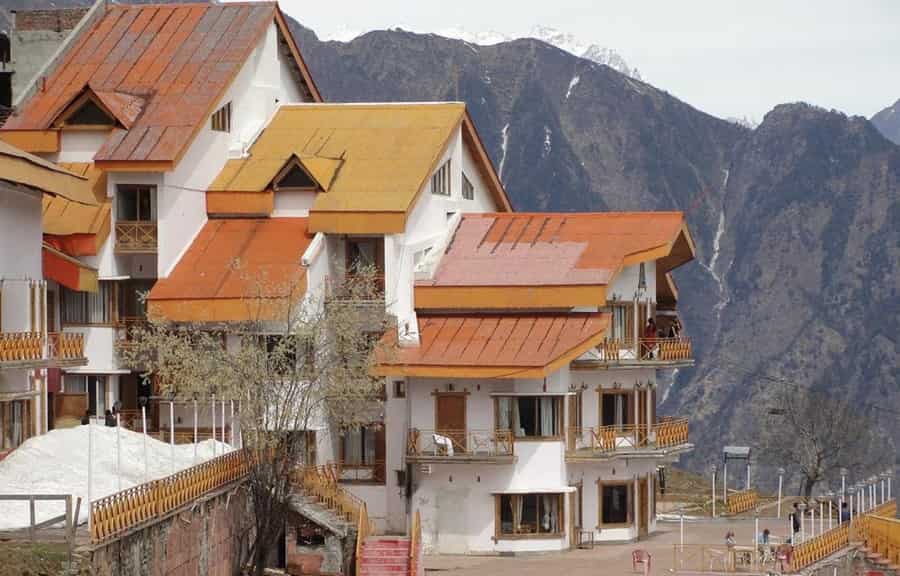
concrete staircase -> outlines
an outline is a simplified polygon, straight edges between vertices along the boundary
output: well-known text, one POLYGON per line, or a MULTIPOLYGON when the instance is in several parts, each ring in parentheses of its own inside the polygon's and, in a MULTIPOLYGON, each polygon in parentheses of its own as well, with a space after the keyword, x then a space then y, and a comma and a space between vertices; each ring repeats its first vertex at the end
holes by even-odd
POLYGON ((410 538, 395 536, 370 536, 364 541, 359 559, 360 567, 359 576, 405 576, 409 574, 410 546, 410 538))
POLYGON ((290 505, 292 510, 321 526, 326 528, 341 539, 351 536, 355 537, 357 527, 355 523, 347 520, 345 516, 338 511, 326 506, 315 497, 302 492, 296 492, 291 496, 290 505))

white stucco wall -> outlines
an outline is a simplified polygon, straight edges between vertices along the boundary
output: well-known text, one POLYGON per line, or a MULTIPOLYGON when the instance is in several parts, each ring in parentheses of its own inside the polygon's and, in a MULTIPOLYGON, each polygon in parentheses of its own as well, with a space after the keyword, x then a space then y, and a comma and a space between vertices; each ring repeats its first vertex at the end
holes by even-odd
MULTIPOLYGON (((41 195, 37 192, 27 192, 0 184, 0 278, 42 279, 41 246, 42 242, 41 215, 41 195)), ((8 320, 4 313, 4 326, 8 320)), ((8 322, 14 322, 11 317, 8 322)))
POLYGON ((315 199, 317 193, 304 191, 294 191, 280 190, 274 194, 274 204, 273 217, 307 217, 315 199))
MULTIPOLYGON (((627 266, 621 270, 607 290, 607 300, 619 300, 632 301, 639 285, 640 265, 627 266)), ((645 263, 645 274, 646 290, 641 300, 649 299, 655 302, 656 298, 656 261, 649 261, 645 263)))
POLYGON ((73 162, 88 163, 93 161, 94 156, 108 138, 110 133, 108 129, 100 130, 65 130, 61 132, 60 145, 60 150, 49 159, 59 162, 73 162))

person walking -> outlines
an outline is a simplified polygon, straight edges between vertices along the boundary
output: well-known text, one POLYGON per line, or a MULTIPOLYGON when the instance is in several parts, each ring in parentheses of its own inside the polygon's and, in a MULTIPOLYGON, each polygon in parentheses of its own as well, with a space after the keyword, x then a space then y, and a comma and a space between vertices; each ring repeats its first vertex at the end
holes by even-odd
POLYGON ((794 543, 796 535, 800 532, 801 524, 800 516, 800 512, 797 501, 793 505, 793 510, 791 514, 792 532, 792 543, 794 543))

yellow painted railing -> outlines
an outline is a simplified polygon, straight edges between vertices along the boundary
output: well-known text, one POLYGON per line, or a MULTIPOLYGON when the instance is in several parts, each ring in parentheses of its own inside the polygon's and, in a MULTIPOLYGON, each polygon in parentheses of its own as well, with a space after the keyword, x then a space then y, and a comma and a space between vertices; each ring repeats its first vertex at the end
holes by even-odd
POLYGON ((39 360, 43 358, 43 339, 40 333, 23 332, 21 333, 0 333, 0 362, 12 362, 34 360, 39 360))
POLYGON ((884 556, 888 556, 893 549, 895 562, 900 560, 896 555, 900 555, 900 522, 886 517, 896 513, 896 500, 891 500, 861 515, 854 518, 852 522, 846 522, 824 533, 803 542, 794 548, 791 560, 791 569, 795 572, 802 570, 822 560, 846 547, 852 542, 861 542, 884 556), (887 523, 896 523, 892 550, 889 540, 885 539, 883 528, 887 523))
POLYGON ((514 456, 514 451, 513 435, 511 430, 436 430, 412 428, 408 430, 407 441, 407 456, 414 457, 473 457, 514 456), (446 445, 448 439, 452 447, 446 445))
POLYGON ((364 502, 343 488, 339 483, 340 474, 338 465, 334 464, 324 466, 306 467, 299 469, 295 474, 295 482, 309 495, 315 498, 319 503, 333 512, 343 517, 347 522, 358 523, 364 507, 364 502))
POLYGON ((738 514, 753 509, 758 504, 758 493, 754 490, 746 490, 728 495, 728 500, 727 504, 729 514, 738 514))
POLYGON ((355 551, 355 572, 356 576, 361 576, 361 569, 362 563, 361 561, 363 546, 367 537, 375 533, 371 523, 368 518, 367 509, 365 503, 362 503, 359 508, 359 515, 357 525, 357 537, 355 551))
POLYGON ((630 425, 570 428, 568 432, 568 450, 572 452, 587 451, 595 453, 606 453, 620 451, 628 451, 645 448, 651 449, 670 448, 688 443, 688 418, 675 418, 661 421, 651 427, 649 431, 647 425, 630 425))
POLYGON ((896 566, 900 566, 900 519, 877 516, 870 516, 868 520, 869 522, 866 544, 870 551, 881 556, 884 563, 896 566))
POLYGON ((419 576, 419 567, 421 560, 421 550, 422 546, 421 537, 421 523, 420 514, 417 509, 413 516, 410 538, 409 567, 409 576, 419 576))
POLYGON ((84 345, 84 334, 80 333, 63 333, 50 333, 48 341, 49 345, 49 355, 51 359, 60 360, 68 360, 85 358, 84 345))
POLYGON ((680 360, 690 360, 693 356, 692 343, 689 337, 676 337, 674 338, 639 338, 639 344, 640 354, 635 358, 633 340, 607 339, 599 345, 596 350, 602 362, 619 362, 625 360, 631 361, 660 362, 680 360))
POLYGON ((249 459, 243 451, 235 451, 164 478, 139 485, 92 502, 90 507, 92 543, 99 543, 120 535, 144 523, 158 519, 201 496, 242 478, 249 472, 249 459))
POLYGON ((45 338, 40 332, 22 332, 20 333, 0 333, 0 362, 22 362, 48 360, 71 360, 84 358, 84 335, 79 333, 48 333, 46 340, 47 344, 46 357, 44 348, 45 338))
POLYGON ((117 221, 115 225, 116 241, 115 248, 117 253, 156 253, 158 241, 157 225, 157 221, 117 221))

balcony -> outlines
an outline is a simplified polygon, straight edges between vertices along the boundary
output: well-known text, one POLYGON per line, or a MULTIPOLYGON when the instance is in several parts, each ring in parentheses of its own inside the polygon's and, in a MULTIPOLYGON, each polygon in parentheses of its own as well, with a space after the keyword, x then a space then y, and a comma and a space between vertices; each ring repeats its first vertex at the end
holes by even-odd
POLYGON ((408 431, 406 457, 408 462, 429 463, 487 463, 502 464, 513 463, 515 460, 513 435, 511 430, 445 430, 439 431, 413 428, 408 431))
POLYGON ((689 444, 688 418, 665 418, 650 427, 646 425, 620 425, 585 428, 569 428, 567 436, 567 461, 587 461, 599 459, 607 459, 624 456, 633 457, 655 457, 679 454, 693 449, 693 444, 689 444))
POLYGON ((615 339, 608 339, 587 354, 578 359, 575 363, 576 368, 588 369, 592 367, 682 367, 693 366, 694 362, 691 339, 687 337, 676 337, 674 338, 641 338, 636 346, 633 340, 615 339), (640 353, 635 352, 636 347, 640 353))
POLYGON ((344 483, 365 484, 375 484, 380 485, 385 483, 385 462, 381 460, 368 463, 358 463, 338 462, 334 464, 335 470, 335 474, 337 481, 344 483))
POLYGON ((123 254, 137 254, 150 253, 155 254, 157 250, 158 238, 157 221, 117 221, 115 225, 116 242, 115 247, 116 253, 123 254))
POLYGON ((0 370, 27 369, 35 369, 51 367, 68 367, 86 365, 87 360, 84 354, 84 338, 82 334, 74 333, 52 333, 46 336, 39 333, 32 333, 0 333, 0 370))

